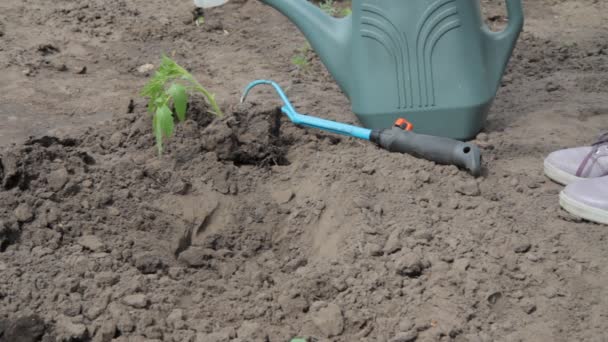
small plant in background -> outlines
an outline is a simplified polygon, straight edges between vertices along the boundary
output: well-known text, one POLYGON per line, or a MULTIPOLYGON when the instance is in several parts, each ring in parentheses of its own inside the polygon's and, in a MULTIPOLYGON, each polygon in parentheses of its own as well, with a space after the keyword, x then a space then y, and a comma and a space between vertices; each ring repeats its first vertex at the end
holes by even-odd
POLYGON ((352 13, 352 11, 350 7, 346 7, 342 9, 341 8, 340 15, 341 17, 345 17, 351 15, 352 13))
POLYGON ((149 98, 148 105, 148 111, 153 117, 153 130, 156 140, 157 147, 159 155, 163 153, 163 138, 170 138, 174 130, 174 112, 180 122, 182 122, 186 119, 186 115, 188 100, 190 94, 202 94, 206 99, 212 109, 211 113, 218 116, 224 116, 215 100, 215 96, 209 92, 187 71, 170 58, 163 55, 161 63, 155 74, 144 87, 141 92, 142 96, 149 98))
POLYGON ((292 59, 292 63, 302 70, 306 70, 309 68, 308 55, 307 57, 308 54, 312 49, 309 43, 307 42, 305 46, 299 49, 298 48, 298 52, 292 59))
MULTIPOLYGON (((346 17, 352 13, 351 8, 351 2, 349 1, 344 3, 347 7, 340 8, 335 0, 325 0, 319 3, 320 9, 329 15, 335 17, 346 17)), ((311 45, 307 42, 305 46, 297 50, 297 54, 293 56, 291 62, 299 69, 303 71, 307 71, 310 67, 309 58, 309 54, 312 50, 311 45)))
POLYGON ((331 16, 336 16, 337 12, 337 10, 334 3, 334 0, 326 0, 320 3, 320 5, 321 10, 322 10, 326 13, 331 16))
POLYGON ((321 2, 319 6, 321 10, 322 10, 329 15, 335 17, 345 17, 351 14, 352 12, 351 7, 350 9, 350 4, 346 7, 342 8, 338 8, 338 6, 334 0, 323 0, 325 1, 321 2))

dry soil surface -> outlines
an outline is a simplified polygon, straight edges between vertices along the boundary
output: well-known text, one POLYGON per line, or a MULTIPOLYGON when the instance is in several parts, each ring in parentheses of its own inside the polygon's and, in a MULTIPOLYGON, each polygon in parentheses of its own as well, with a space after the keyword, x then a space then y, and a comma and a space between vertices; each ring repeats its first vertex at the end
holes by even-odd
MULTIPOLYGON (((542 176, 542 158, 555 149, 590 143, 608 124, 608 4, 595 0, 525 0, 526 23, 485 128, 475 141, 482 148, 485 171, 477 180, 457 168, 380 150, 370 143, 294 126, 279 115, 277 97, 267 89, 255 92, 246 104, 238 104, 241 90, 249 81, 263 77, 281 82, 299 111, 356 124, 347 100, 312 51, 308 53, 309 67, 301 70, 290 61, 306 41, 296 28, 279 13, 257 1, 232 0, 228 5, 205 12, 205 25, 196 26, 191 1, 130 0, 48 1, 3 0, 0 4, 0 292, 0 341, 287 341, 295 336, 317 341, 605 341, 608 321, 608 228, 571 217, 558 207, 559 186, 542 176), (191 102, 186 123, 179 124, 162 157, 157 156, 144 100, 137 94, 151 73, 137 70, 144 64, 157 64, 164 52, 186 67, 218 97, 226 116, 213 119, 201 100, 191 102)), ((504 3, 495 0, 482 2, 487 23, 504 24, 504 3)))

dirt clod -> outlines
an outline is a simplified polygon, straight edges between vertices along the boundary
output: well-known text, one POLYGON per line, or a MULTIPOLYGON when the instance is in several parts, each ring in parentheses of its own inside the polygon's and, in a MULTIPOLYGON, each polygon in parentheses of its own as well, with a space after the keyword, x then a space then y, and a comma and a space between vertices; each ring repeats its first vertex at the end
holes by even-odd
POLYGON ((415 330, 410 330, 412 331, 398 333, 397 335, 389 340, 391 342, 409 342, 416 341, 418 336, 418 332, 415 330))
POLYGON ((517 242, 514 246, 514 249, 515 253, 519 253, 521 254, 526 253, 531 249, 532 245, 528 242, 524 241, 519 241, 521 242, 517 242))
POLYGON ((44 320, 40 317, 36 315, 32 315, 30 316, 25 316, 17 318, 13 320, 0 320, 0 340, 4 341, 21 342, 32 342, 39 341, 45 335, 46 327, 44 320))
POLYGON ((323 336, 328 338, 338 336, 343 332, 344 326, 344 318, 341 309, 336 304, 318 302, 312 304, 312 311, 311 309, 312 320, 315 325, 323 335, 323 336))
POLYGON ((179 260, 189 266, 195 268, 209 266, 211 262, 215 255, 215 251, 211 249, 199 247, 191 247, 179 254, 179 260))
POLYGON ((422 260, 417 254, 411 252, 407 252, 402 255, 399 258, 396 265, 397 274, 404 276, 411 277, 416 277, 420 276, 425 267, 425 266, 422 260))
POLYGON ((47 181, 52 191, 57 191, 61 190, 65 186, 69 179, 68 171, 64 168, 60 168, 56 170, 51 172, 48 176, 48 177, 47 181))
POLYGON ((103 242, 97 236, 91 235, 85 235, 79 238, 78 237, 77 243, 83 247, 91 251, 95 252, 99 252, 105 250, 105 246, 103 242))
POLYGON ((88 337, 88 332, 87 328, 84 324, 80 323, 74 323, 71 318, 64 316, 59 316, 56 321, 55 329, 58 340, 63 341, 82 341, 88 337))
POLYGON ((129 295, 124 297, 122 301, 124 304, 138 309, 143 309, 147 307, 149 303, 149 301, 146 295, 142 294, 132 294, 134 295, 129 295))
POLYGON ((470 180, 463 181, 459 181, 456 185, 456 191, 461 194, 468 196, 479 196, 481 193, 479 185, 475 180, 470 179, 470 180))
POLYGON ((115 338, 117 334, 117 329, 116 324, 113 320, 109 319, 104 321, 94 337, 93 341, 98 342, 111 342, 115 338))
POLYGON ((136 254, 133 258, 135 263, 136 268, 144 274, 151 274, 155 273, 160 270, 163 269, 164 265, 162 259, 157 255, 149 253, 136 254))
POLYGON ((14 214, 16 218, 19 222, 28 222, 34 219, 34 214, 33 210, 29 204, 25 203, 20 203, 14 211, 14 214))

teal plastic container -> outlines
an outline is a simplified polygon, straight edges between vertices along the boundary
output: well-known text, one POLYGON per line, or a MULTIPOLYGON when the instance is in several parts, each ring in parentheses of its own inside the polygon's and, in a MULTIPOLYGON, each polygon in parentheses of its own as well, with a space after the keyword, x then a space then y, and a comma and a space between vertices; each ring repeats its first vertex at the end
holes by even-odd
POLYGON ((483 22, 478 0, 352 0, 352 14, 344 18, 332 18, 307 0, 261 0, 285 15, 301 30, 351 103, 353 111, 363 126, 373 129, 391 127, 397 118, 405 118, 414 124, 414 130, 419 133, 464 140, 472 138, 482 129, 497 92, 505 69, 523 26, 523 13, 521 0, 507 0, 509 23, 506 29, 500 32, 492 32, 483 22))

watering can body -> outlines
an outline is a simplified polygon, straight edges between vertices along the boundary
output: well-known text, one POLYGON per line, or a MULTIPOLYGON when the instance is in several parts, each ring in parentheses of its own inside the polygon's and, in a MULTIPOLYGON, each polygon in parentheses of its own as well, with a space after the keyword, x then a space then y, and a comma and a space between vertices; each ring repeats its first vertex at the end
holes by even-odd
POLYGON ((483 127, 523 24, 521 0, 507 0, 509 24, 502 32, 492 32, 483 22, 478 0, 352 0, 352 14, 344 18, 332 18, 307 0, 260 0, 286 15, 302 32, 351 103, 353 112, 365 127, 375 129, 390 127, 397 118, 404 117, 413 123, 417 132, 463 140, 474 137, 483 127))

